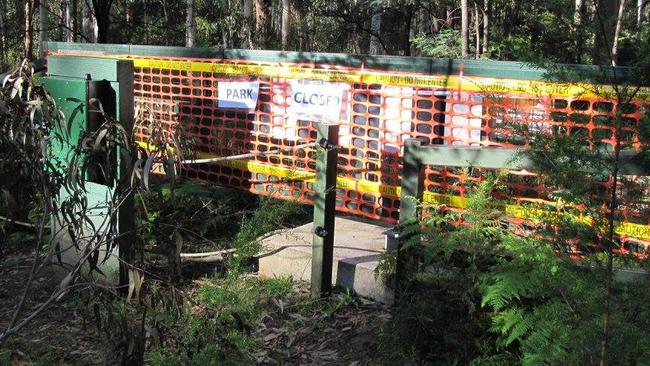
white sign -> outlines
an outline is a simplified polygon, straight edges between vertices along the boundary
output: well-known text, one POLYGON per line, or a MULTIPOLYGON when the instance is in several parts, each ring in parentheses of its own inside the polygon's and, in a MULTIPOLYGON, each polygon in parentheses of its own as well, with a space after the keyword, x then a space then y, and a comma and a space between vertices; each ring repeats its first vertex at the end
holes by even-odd
POLYGON ((344 93, 349 87, 344 84, 334 83, 312 84, 303 84, 294 80, 290 82, 291 92, 291 101, 288 109, 288 113, 297 117, 314 117, 325 120, 336 121, 340 120, 340 115, 343 104, 342 100, 344 93))
POLYGON ((250 110, 255 109, 257 103, 259 91, 259 82, 218 82, 218 108, 248 109, 250 110))

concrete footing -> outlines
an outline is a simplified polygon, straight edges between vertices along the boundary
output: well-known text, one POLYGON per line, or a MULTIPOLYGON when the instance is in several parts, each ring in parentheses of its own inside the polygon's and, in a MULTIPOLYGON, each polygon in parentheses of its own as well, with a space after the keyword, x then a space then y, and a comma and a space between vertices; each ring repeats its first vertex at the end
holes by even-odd
MULTIPOLYGON (((376 278, 375 270, 386 247, 388 234, 388 245, 391 245, 391 226, 372 223, 354 218, 337 217, 335 223, 333 277, 332 281, 334 285, 350 289, 361 296, 368 297, 383 303, 392 304, 394 297, 393 290, 383 282, 380 276, 376 278)), ((270 236, 261 241, 268 253, 259 257, 259 274, 263 277, 291 276, 297 280, 310 281, 311 271, 312 239, 313 231, 311 223, 270 236)))

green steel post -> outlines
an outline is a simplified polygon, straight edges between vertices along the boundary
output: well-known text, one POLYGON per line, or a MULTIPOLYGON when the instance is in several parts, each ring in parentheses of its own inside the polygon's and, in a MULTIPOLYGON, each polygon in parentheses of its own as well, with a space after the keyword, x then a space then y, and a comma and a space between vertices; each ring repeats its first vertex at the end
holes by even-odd
MULTIPOLYGON (((134 249, 133 245, 136 239, 135 232, 136 228, 135 219, 135 207, 133 194, 131 191, 124 199, 118 213, 118 225, 120 236, 118 241, 119 247, 119 257, 121 261, 119 275, 119 284, 127 291, 129 280, 127 266, 132 264, 134 259, 134 249)), ((119 60, 116 65, 117 71, 117 80, 119 91, 117 94, 118 100, 118 104, 117 119, 125 130, 127 135, 131 135, 134 123, 134 69, 133 62, 129 60, 119 60)), ((131 175, 130 167, 134 166, 134 156, 129 156, 118 153, 120 157, 119 170, 119 176, 117 184, 118 189, 128 189, 129 178, 131 175), (125 160, 130 158, 130 162, 125 160)))
POLYGON ((418 202, 422 199, 423 191, 423 185, 422 164, 420 157, 419 150, 422 149, 422 141, 415 139, 409 139, 404 142, 403 168, 400 204, 400 224, 418 217, 418 202))
MULTIPOLYGON (((422 141, 415 139, 407 139, 404 144, 403 166, 402 181, 400 200, 400 231, 403 225, 418 219, 419 215, 418 205, 422 198, 423 194, 423 183, 424 179, 420 157, 420 150, 422 150, 422 141)), ((396 268, 396 300, 399 301, 399 297, 404 287, 406 276, 407 263, 409 258, 409 254, 404 252, 402 245, 407 238, 400 232, 398 241, 396 268)))
POLYGON ((316 177, 314 185, 315 196, 314 201, 313 240, 311 277, 311 295, 315 298, 330 295, 332 286, 332 275, 334 240, 336 193, 337 161, 338 153, 336 147, 338 143, 339 129, 338 125, 320 123, 318 127, 317 140, 325 147, 324 151, 319 151, 316 163, 316 177))

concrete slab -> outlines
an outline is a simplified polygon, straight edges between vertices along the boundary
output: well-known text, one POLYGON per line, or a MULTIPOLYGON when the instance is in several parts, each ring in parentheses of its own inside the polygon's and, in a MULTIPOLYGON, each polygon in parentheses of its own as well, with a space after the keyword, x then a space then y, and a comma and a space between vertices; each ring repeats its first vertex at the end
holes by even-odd
MULTIPOLYGON (((383 303, 392 304, 394 296, 393 290, 384 284, 380 278, 376 279, 374 272, 378 265, 381 255, 385 252, 386 240, 386 234, 391 232, 392 227, 384 224, 348 217, 337 217, 335 223, 333 278, 333 285, 339 286, 350 289, 362 296, 368 297, 383 303)), ((262 244, 267 248, 267 253, 259 257, 259 274, 263 277, 275 277, 291 275, 296 280, 310 281, 311 273, 311 259, 313 226, 311 223, 296 228, 272 235, 262 240, 262 244)))

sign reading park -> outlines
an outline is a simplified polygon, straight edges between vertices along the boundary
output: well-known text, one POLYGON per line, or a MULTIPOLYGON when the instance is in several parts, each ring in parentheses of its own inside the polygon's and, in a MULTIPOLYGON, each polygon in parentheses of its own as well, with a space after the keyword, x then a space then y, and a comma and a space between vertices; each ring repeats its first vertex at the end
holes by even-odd
POLYGON ((259 91, 259 82, 235 82, 226 81, 218 83, 218 108, 245 109, 254 110, 256 107, 259 91))
POLYGON ((333 83, 307 84, 295 80, 290 81, 291 95, 291 100, 288 110, 289 114, 299 117, 314 117, 322 120, 333 121, 339 121, 341 112, 343 104, 343 98, 344 94, 349 88, 347 84, 333 83))

